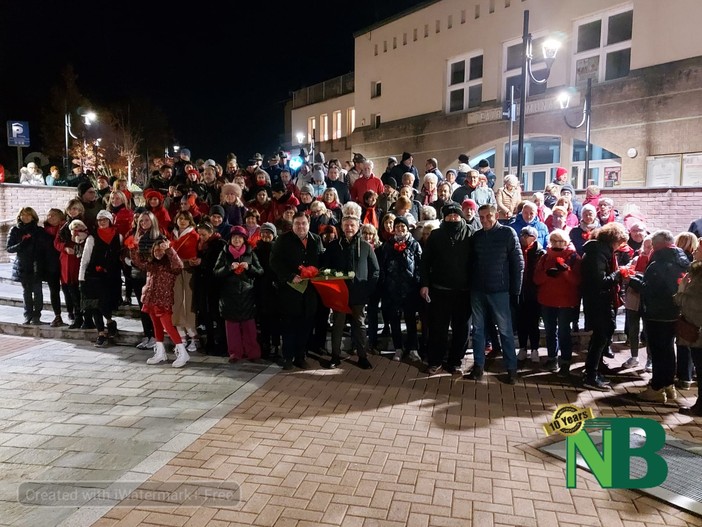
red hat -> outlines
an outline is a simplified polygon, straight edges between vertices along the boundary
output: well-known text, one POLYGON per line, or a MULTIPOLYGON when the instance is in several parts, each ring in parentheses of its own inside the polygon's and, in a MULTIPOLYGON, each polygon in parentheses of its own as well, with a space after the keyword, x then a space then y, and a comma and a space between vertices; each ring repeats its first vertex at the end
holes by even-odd
POLYGON ((233 237, 235 234, 244 238, 244 240, 248 240, 248 238, 247 231, 243 228, 245 227, 238 225, 236 225, 230 228, 230 237, 233 237))
POLYGON ((568 170, 562 167, 558 167, 556 171, 556 178, 560 178, 563 175, 568 173, 568 170))
POLYGON ((187 171, 187 173, 188 175, 193 174, 198 175, 199 177, 200 173, 197 169, 193 168, 189 168, 187 171))
POLYGON ((144 197, 147 202, 152 198, 157 198, 161 201, 163 201, 163 196, 158 190, 154 189, 149 189, 144 192, 144 197))
POLYGON ((473 200, 468 198, 463 201, 461 205, 464 210, 468 208, 474 210, 475 212, 478 208, 478 207, 477 203, 473 200))

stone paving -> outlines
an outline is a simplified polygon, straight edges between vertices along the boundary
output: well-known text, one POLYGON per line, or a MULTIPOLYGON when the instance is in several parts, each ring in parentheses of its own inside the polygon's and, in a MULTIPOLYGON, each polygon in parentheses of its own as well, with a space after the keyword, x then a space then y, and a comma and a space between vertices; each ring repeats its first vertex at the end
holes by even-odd
MULTIPOLYGON (((84 344, 0 336, 0 348, 15 350, 0 357, 0 526, 120 526, 137 525, 214 526, 324 526, 607 525, 633 527, 659 525, 702 525, 702 519, 634 491, 601 489, 592 475, 579 470, 577 489, 566 489, 564 463, 537 449, 559 438, 545 438, 541 428, 559 403, 572 402, 591 407, 599 416, 644 416, 659 420, 670 435, 701 442, 702 422, 676 412, 677 405, 640 405, 630 396, 644 386, 648 375, 628 370, 615 376, 615 393, 584 392, 535 367, 527 367, 516 387, 503 384, 492 371, 481 384, 446 374, 429 378, 414 365, 373 356, 374 370, 359 370, 350 358, 340 369, 281 372, 277 366, 226 363, 224 359, 198 356, 182 370, 144 365, 145 353, 125 346, 98 350, 84 344), (18 504, 18 484, 42 480, 59 486, 82 481, 85 485, 123 491, 93 498, 88 492, 81 495, 83 502, 57 507, 18 504)), ((695 390, 682 392, 679 405, 694 401, 695 390)), ((629 354, 618 353, 614 363, 621 363, 629 354)))

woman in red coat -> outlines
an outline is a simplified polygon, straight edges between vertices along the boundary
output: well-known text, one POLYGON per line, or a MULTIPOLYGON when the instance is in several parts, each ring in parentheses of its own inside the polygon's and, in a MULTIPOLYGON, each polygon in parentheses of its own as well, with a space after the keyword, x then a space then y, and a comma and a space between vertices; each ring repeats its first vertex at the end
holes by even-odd
POLYGON ((544 322, 548 355, 546 367, 553 371, 558 370, 559 374, 565 376, 569 375, 572 356, 572 344, 570 326, 574 313, 580 306, 580 259, 565 230, 557 229, 550 233, 547 253, 541 257, 536 266, 533 279, 538 288, 537 298, 542 307, 542 315, 544 322), (559 361, 557 357, 559 347, 561 353, 559 361))
POLYGON ((194 305, 192 285, 193 272, 192 267, 199 265, 200 261, 197 256, 197 251, 199 238, 192 215, 188 212, 180 211, 175 217, 175 224, 172 234, 171 245, 183 263, 183 269, 180 273, 175 283, 173 313, 173 321, 182 336, 187 335, 188 343, 186 347, 187 351, 192 352, 197 350, 199 345, 196 329, 196 310, 194 305))

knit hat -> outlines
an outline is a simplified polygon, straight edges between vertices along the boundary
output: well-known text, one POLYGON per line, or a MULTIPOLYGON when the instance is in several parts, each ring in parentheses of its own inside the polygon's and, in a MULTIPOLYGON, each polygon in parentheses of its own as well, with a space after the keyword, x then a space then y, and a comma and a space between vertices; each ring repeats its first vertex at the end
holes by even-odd
POLYGON ((575 194, 574 190, 572 185, 568 184, 566 184, 561 187, 561 194, 562 196, 563 192, 570 192, 571 196, 574 196, 575 194))
POLYGON ((180 151, 180 155, 190 157, 191 155, 191 151, 187 148, 182 148, 180 151))
POLYGON ((113 215, 108 211, 103 209, 98 212, 96 217, 96 221, 98 221, 101 219, 105 218, 109 220, 111 224, 112 223, 114 222, 113 215))
POLYGON ((87 230, 87 227, 84 222, 78 219, 74 219, 76 220, 72 220, 68 227, 70 231, 75 231, 73 230, 80 229, 87 230))
POLYGON ((413 157, 413 156, 411 153, 407 152, 403 152, 402 156, 402 160, 403 162, 413 157))
POLYGON ((261 225, 260 231, 268 231, 272 233, 274 237, 277 236, 277 229, 274 224, 269 222, 266 222, 261 225))
POLYGON ((385 185, 394 189, 397 189, 398 185, 396 179, 390 176, 385 184, 385 185))
POLYGON ((393 163, 397 164, 398 162, 396 157, 392 156, 388 158, 388 164, 393 163))
POLYGON ((458 204, 454 203, 449 204, 445 205, 441 208, 442 219, 451 214, 458 214, 461 218, 465 218, 463 212, 461 208, 458 204))
POLYGON ((208 159, 204 162, 203 167, 211 166, 214 167, 216 164, 216 162, 212 159, 208 159))
POLYGON ((230 238, 236 235, 241 236, 247 241, 248 237, 246 230, 243 226, 237 225, 233 226, 230 230, 230 238))
POLYGON ((263 157, 261 153, 255 153, 253 157, 253 159, 259 161, 263 161, 263 157))
POLYGON ((312 172, 312 180, 318 183, 320 183, 324 181, 325 176, 323 170, 320 168, 315 168, 312 172))
POLYGON ((479 160, 478 167, 483 168, 485 168, 489 167, 489 164, 487 160, 485 159, 479 160))
POLYGON ((163 195, 158 190, 154 189, 147 189, 144 193, 144 197, 147 203, 148 203, 151 198, 157 198, 161 201, 163 201, 163 195))
POLYGON ((93 184, 87 181, 82 181, 84 182, 79 183, 77 187, 77 192, 79 197, 82 197, 89 189, 93 188, 93 184))
POLYGON ((468 198, 462 202, 461 206, 463 210, 470 209, 474 211, 477 211, 478 207, 477 203, 473 200, 468 198))
POLYGON ((566 169, 562 167, 558 167, 556 170, 556 179, 560 178, 563 175, 568 173, 567 169, 566 169))
POLYGON ((314 196, 314 189, 311 184, 306 184, 301 187, 300 191, 301 195, 302 193, 306 193, 312 196, 314 196))
POLYGON ((466 173, 471 170, 471 166, 466 163, 462 163, 457 166, 458 172, 465 173, 466 173))
POLYGON ((453 168, 446 170, 446 174, 448 174, 450 172, 454 174, 455 176, 457 173, 456 169, 451 169, 453 168))
POLYGON ((398 223, 403 224, 409 229, 410 227, 408 220, 403 216, 397 216, 394 220, 393 227, 395 227, 398 223))
POLYGON ((224 208, 220 205, 215 205, 211 207, 209 211, 209 215, 211 216, 215 214, 220 215, 223 219, 225 216, 224 208))
POLYGON ((282 181, 278 181, 274 183, 273 182, 271 189, 272 192, 281 192, 285 193, 286 189, 285 185, 282 181))

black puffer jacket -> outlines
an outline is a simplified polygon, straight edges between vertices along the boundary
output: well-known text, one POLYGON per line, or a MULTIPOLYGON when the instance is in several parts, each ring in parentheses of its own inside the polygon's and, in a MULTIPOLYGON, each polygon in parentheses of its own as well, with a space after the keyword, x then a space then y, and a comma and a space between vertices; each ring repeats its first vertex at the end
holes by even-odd
POLYGON ((7 243, 7 252, 17 254, 13 264, 12 277, 15 281, 31 280, 43 280, 46 276, 46 262, 45 253, 51 238, 35 221, 25 224, 20 222, 10 231, 7 243))
POLYGON ((595 239, 587 241, 583 247, 583 255, 581 268, 583 299, 583 308, 585 316, 585 329, 591 329, 604 321, 610 323, 614 315, 614 309, 617 308, 620 276, 615 266, 613 249, 605 243, 595 239))
POLYGON ((380 251, 380 283, 383 306, 388 309, 397 310, 401 309, 409 302, 415 302, 419 297, 420 279, 420 265, 422 252, 421 245, 410 235, 405 242, 407 247, 401 252, 394 239, 382 244, 380 251))
POLYGON ((219 306, 221 315, 223 319, 237 322, 254 319, 256 314, 256 307, 254 287, 254 280, 264 273, 256 255, 252 251, 247 245, 245 252, 236 260, 229 250, 228 244, 223 249, 218 258, 214 270, 214 276, 220 286, 219 306), (248 268, 240 274, 235 273, 230 266, 235 262, 248 263, 248 268))
POLYGON ((471 238, 471 232, 464 220, 458 222, 442 222, 439 228, 432 231, 425 244, 421 260, 421 286, 430 287, 448 290, 468 291, 470 288, 471 238))
POLYGON ((654 321, 666 321, 671 322, 677 320, 679 313, 679 308, 672 299, 678 290, 678 283, 688 269, 690 263, 683 250, 677 247, 667 247, 654 252, 644 274, 642 295, 643 315, 644 319, 654 321))

